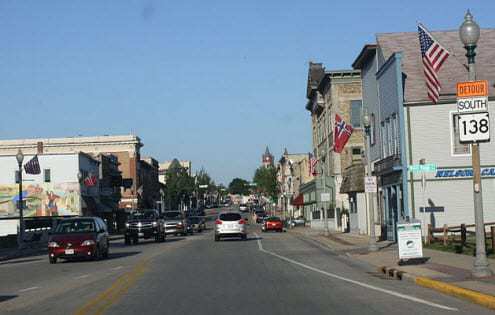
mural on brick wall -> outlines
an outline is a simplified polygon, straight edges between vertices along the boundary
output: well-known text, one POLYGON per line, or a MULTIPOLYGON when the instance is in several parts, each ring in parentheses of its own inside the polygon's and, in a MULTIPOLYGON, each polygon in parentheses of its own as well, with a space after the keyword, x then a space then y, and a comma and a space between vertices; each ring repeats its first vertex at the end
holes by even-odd
MULTIPOLYGON (((79 215, 81 211, 80 192, 80 187, 78 183, 59 183, 55 184, 51 183, 35 184, 23 183, 22 197, 25 202, 24 216, 28 217, 37 216, 54 216, 79 215)), ((18 185, 0 185, 0 217, 14 217, 20 215, 17 207, 17 203, 19 199, 18 185)))

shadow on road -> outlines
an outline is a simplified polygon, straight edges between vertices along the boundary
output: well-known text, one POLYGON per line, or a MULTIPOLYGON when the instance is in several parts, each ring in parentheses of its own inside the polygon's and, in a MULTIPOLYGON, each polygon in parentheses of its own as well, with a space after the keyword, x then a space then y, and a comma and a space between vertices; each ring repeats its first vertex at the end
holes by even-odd
POLYGON ((8 300, 13 299, 19 296, 15 295, 0 295, 0 303, 8 300))
MULTIPOLYGON (((141 253, 141 251, 132 251, 128 252, 115 252, 117 253, 110 252, 108 258, 102 259, 103 261, 108 260, 113 260, 136 255, 141 253)), ((93 261, 92 259, 78 257, 78 258, 61 259, 61 263, 81 263, 93 261)))

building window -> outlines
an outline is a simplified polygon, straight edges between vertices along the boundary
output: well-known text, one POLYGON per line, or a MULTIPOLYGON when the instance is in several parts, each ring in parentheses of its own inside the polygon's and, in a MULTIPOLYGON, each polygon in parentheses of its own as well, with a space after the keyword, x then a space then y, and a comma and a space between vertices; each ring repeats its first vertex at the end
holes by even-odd
POLYGON ((355 100, 351 101, 351 124, 353 128, 360 128, 361 126, 361 119, 362 105, 362 101, 360 100, 355 100))
POLYGON ((354 147, 356 148, 352 148, 352 155, 357 155, 361 156, 361 148, 359 147, 354 147))
POLYGON ((392 122, 393 142, 393 150, 392 154, 396 154, 397 156, 400 152, 399 137, 399 130, 398 126, 397 115, 394 114, 392 117, 392 122))
POLYGON ((471 152, 471 148, 469 144, 461 143, 459 137, 460 139, 459 127, 458 123, 459 115, 457 112, 451 112, 451 132, 452 154, 455 155, 469 155, 471 152))
POLYGON ((386 122, 382 121, 380 131, 381 129, 381 135, 380 139, 382 139, 382 154, 383 154, 382 158, 385 158, 387 155, 387 128, 385 128, 385 123, 386 122))
POLYGON ((51 170, 49 169, 44 169, 44 182, 48 182, 47 183, 51 182, 51 170))
POLYGON ((376 136, 375 115, 372 113, 370 116, 370 137, 371 145, 374 145, 376 142, 376 136))
POLYGON ((336 218, 335 217, 335 212, 333 208, 329 208, 331 209, 327 209, 327 218, 332 219, 336 218))
POLYGON ((393 154, 394 147, 393 140, 393 134, 392 123, 390 118, 388 118, 387 120, 386 118, 387 137, 387 156, 389 156, 393 154))

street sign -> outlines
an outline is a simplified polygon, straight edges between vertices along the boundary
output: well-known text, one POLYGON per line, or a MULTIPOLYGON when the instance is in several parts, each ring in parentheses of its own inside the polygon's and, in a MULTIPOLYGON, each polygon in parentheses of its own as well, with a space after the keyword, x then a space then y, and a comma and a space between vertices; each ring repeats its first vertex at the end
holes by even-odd
POLYGON ((321 201, 324 202, 329 202, 331 200, 331 196, 330 193, 321 193, 320 198, 321 201))
POLYGON ((203 189, 208 188, 208 185, 199 185, 199 188, 203 189))
POLYGON ((365 176, 364 179, 365 193, 373 193, 377 191, 377 177, 375 176, 365 176))
POLYGON ((434 207, 420 207, 420 211, 421 213, 426 212, 444 212, 444 207, 442 206, 438 206, 434 207))
POLYGON ((488 96, 488 81, 484 80, 481 80, 477 81, 457 82, 457 98, 468 98, 480 96, 488 96))
POLYGON ((399 251, 399 259, 404 259, 419 258, 423 257, 422 245, 421 228, 421 222, 398 222, 397 225, 398 247, 399 251))
POLYGON ((459 113, 472 112, 484 112, 488 111, 488 99, 487 95, 482 97, 462 98, 458 98, 457 101, 457 108, 459 113))
POLYGON ((459 118, 458 122, 460 137, 460 142, 476 142, 489 141, 490 139, 489 116, 488 112, 481 112, 483 113, 465 114, 458 114, 459 118))
POLYGON ((437 168, 436 164, 430 164, 432 163, 428 164, 417 164, 409 165, 408 168, 409 172, 416 173, 435 172, 436 172, 437 168))

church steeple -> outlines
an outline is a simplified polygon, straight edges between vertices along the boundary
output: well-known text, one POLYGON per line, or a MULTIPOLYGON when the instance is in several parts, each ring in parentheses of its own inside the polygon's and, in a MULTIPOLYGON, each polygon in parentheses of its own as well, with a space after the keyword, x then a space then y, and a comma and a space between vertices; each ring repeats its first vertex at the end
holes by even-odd
POLYGON ((268 167, 273 166, 273 162, 274 158, 272 154, 270 152, 268 147, 267 145, 265 152, 262 156, 262 164, 264 167, 268 167))

